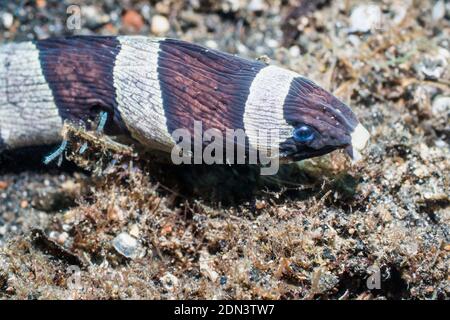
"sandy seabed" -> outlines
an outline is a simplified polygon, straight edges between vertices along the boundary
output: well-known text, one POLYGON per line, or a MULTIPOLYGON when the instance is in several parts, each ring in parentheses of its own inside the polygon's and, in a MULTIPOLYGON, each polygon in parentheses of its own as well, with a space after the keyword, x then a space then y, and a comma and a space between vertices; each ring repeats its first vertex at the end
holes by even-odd
MULTIPOLYGON (((77 34, 137 34, 175 37, 251 58, 267 56, 276 64, 306 75, 349 104, 371 133, 371 141, 361 162, 352 166, 342 152, 282 167, 276 177, 260 177, 256 167, 173 166, 139 158, 128 150, 117 150, 100 141, 90 141, 88 136, 73 132, 73 144, 89 140, 91 148, 82 156, 69 152, 62 168, 43 166, 40 162, 46 151, 3 153, 0 162, 0 298, 7 299, 128 299, 212 299, 447 299, 449 294, 450 138, 449 6, 442 1, 382 1, 366 12, 379 12, 379 20, 368 30, 364 30, 371 16, 352 15, 366 2, 360 1, 288 1, 164 1, 149 5, 146 1, 111 1, 99 6, 97 1, 80 2, 83 24, 77 34)), ((15 41, 74 33, 65 26, 67 1, 42 1, 22 6, 12 1, 0 9, 0 41, 15 41)))

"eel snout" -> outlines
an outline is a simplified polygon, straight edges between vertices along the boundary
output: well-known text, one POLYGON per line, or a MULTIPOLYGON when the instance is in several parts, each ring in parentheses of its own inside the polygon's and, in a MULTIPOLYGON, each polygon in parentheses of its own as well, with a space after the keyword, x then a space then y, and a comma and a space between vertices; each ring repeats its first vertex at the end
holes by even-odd
POLYGON ((347 153, 351 158, 353 162, 359 161, 362 157, 361 152, 366 146, 370 137, 370 135, 367 129, 363 127, 359 122, 358 124, 355 128, 351 134, 351 144, 345 149, 347 153))

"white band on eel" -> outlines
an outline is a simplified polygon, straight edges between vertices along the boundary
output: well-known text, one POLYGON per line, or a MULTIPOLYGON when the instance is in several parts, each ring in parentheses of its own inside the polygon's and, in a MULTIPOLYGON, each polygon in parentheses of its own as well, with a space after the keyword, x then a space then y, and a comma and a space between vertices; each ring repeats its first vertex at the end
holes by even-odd
POLYGON ((267 66, 261 70, 251 84, 249 95, 247 99, 245 107, 244 120, 245 131, 248 137, 251 147, 256 150, 263 148, 268 148, 269 142, 259 136, 268 128, 279 128, 278 139, 273 142, 277 144, 290 137, 293 127, 286 122, 283 113, 284 102, 288 94, 291 83, 295 77, 301 76, 294 72, 275 66, 267 66))

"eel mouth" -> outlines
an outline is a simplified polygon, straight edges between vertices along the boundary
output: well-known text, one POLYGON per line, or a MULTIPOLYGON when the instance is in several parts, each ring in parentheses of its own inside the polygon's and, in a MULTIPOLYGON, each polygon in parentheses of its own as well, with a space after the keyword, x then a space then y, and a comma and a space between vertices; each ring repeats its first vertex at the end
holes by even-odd
POLYGON ((362 156, 360 152, 365 148, 370 137, 370 135, 368 131, 359 123, 358 124, 355 128, 351 134, 351 144, 347 146, 345 150, 352 160, 352 162, 356 162, 360 160, 362 156))

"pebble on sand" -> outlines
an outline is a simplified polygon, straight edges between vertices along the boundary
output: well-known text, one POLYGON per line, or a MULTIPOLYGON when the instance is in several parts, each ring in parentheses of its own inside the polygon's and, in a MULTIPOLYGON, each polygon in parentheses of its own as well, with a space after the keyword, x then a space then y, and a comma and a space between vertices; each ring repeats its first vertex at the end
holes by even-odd
POLYGON ((7 188, 9 184, 5 181, 0 180, 0 190, 3 190, 7 188))
POLYGON ((113 239, 112 244, 116 251, 122 255, 127 258, 133 259, 139 256, 139 246, 138 241, 127 233, 123 232, 118 235, 113 239))
POLYGON ((437 96, 433 101, 432 107, 432 111, 433 115, 438 116, 444 116, 450 113, 450 97, 448 96, 437 96))
POLYGON ((135 32, 140 32, 144 25, 144 20, 143 18, 137 11, 133 10, 127 10, 122 17, 122 21, 123 25, 125 28, 133 30, 135 32))
POLYGON ((424 55, 424 56, 418 67, 420 71, 426 78, 433 79, 440 79, 446 70, 448 66, 448 62, 450 58, 450 52, 444 48, 440 47, 433 52, 430 52, 424 55))
POLYGON ((8 12, 4 12, 0 14, 0 20, 2 24, 5 29, 9 29, 12 27, 14 20, 14 18, 12 14, 8 12))
POLYGON ((161 15, 156 15, 152 17, 151 28, 151 32, 156 35, 162 35, 166 34, 169 30, 170 26, 169 22, 167 18, 161 15))
POLYGON ((433 21, 438 21, 445 17, 446 11, 445 4, 443 0, 438 0, 433 7, 432 12, 432 17, 433 21))
POLYGON ((350 18, 350 32, 359 32, 364 33, 369 32, 374 29, 381 27, 382 14, 381 10, 379 6, 374 4, 368 4, 360 5, 353 9, 350 18))

